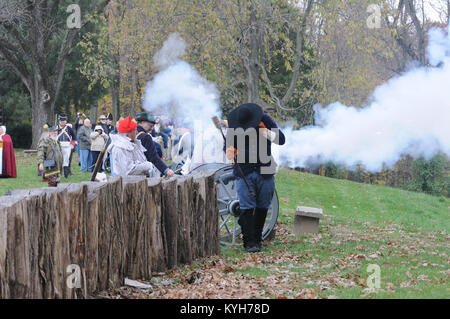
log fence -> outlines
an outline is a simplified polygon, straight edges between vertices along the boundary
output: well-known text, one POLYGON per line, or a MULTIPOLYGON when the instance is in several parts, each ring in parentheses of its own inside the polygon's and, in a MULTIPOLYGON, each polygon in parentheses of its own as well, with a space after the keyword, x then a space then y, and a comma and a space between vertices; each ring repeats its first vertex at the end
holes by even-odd
POLYGON ((193 175, 176 177, 165 180, 140 177, 110 177, 107 182, 86 182, 74 184, 61 184, 56 188, 44 188, 28 190, 15 190, 8 196, 0 197, 0 298, 67 298, 71 299, 90 298, 100 291, 117 288, 124 285, 125 278, 137 280, 150 280, 153 273, 160 273, 184 264, 189 264, 198 259, 220 253, 217 196, 214 172, 201 172, 193 175))

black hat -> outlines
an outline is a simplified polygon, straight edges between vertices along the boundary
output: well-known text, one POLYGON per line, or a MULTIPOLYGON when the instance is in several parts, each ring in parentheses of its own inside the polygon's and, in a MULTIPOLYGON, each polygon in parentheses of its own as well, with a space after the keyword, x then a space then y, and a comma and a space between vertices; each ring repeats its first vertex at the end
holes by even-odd
POLYGON ((248 103, 240 106, 231 112, 228 117, 228 122, 229 128, 243 128, 244 130, 252 127, 255 128, 257 127, 261 120, 263 115, 263 110, 259 105, 252 103, 248 103))
POLYGON ((67 121, 67 115, 63 113, 59 115, 59 121, 67 121))
POLYGON ((113 116, 110 112, 107 117, 107 119, 113 121, 113 116))
POLYGON ((155 117, 150 114, 146 112, 141 112, 136 114, 136 121, 139 122, 144 122, 142 121, 150 122, 154 124, 156 123, 155 117))

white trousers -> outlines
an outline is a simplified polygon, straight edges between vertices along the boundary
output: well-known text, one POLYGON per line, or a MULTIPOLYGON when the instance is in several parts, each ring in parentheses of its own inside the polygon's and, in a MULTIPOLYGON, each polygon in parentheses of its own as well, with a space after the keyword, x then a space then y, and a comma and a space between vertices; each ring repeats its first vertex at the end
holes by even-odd
POLYGON ((72 150, 70 142, 60 142, 61 146, 62 153, 63 157, 63 166, 69 166, 69 162, 70 156, 72 150))

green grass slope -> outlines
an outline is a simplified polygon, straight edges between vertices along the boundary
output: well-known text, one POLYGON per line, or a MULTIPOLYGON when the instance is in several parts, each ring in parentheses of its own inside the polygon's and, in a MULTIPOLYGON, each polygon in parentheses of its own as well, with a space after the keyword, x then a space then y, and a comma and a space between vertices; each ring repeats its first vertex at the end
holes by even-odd
POLYGON ((291 215, 297 206, 323 207, 325 213, 332 216, 341 217, 362 221, 379 222, 391 222, 401 224, 406 226, 410 225, 425 230, 441 230, 449 232, 450 228, 450 199, 443 197, 437 197, 421 193, 411 192, 379 185, 372 185, 357 183, 345 180, 341 180, 303 173, 292 170, 281 170, 277 176, 277 191, 280 198, 280 209, 283 215, 291 215))

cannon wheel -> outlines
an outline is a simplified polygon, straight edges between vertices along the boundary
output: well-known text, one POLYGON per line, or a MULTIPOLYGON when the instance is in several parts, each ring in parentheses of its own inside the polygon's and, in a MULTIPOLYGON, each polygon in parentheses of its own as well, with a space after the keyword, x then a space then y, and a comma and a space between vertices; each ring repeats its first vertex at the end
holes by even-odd
MULTIPOLYGON (((219 223, 220 239, 222 245, 234 245, 238 236, 241 234, 241 229, 238 223, 239 211, 239 202, 236 189, 236 178, 233 174, 233 169, 232 165, 220 163, 210 163, 201 165, 193 169, 192 172, 204 170, 215 171, 215 177, 218 193, 219 223)), ((279 208, 278 196, 276 191, 275 191, 267 216, 263 232, 263 239, 265 240, 272 236, 278 216, 279 208)))

